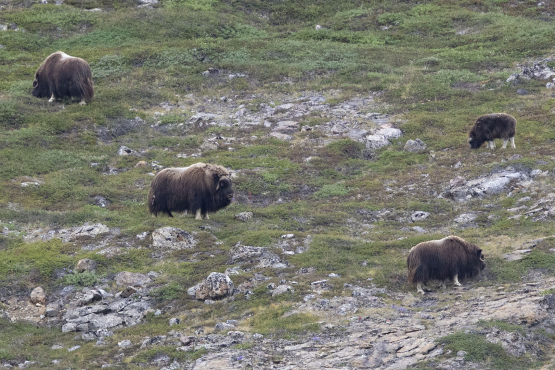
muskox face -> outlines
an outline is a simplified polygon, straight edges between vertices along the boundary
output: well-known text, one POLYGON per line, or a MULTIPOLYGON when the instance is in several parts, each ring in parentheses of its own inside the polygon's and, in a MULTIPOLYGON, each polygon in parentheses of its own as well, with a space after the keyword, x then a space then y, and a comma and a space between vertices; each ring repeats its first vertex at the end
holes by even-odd
POLYGON ((481 145, 485 142, 482 140, 480 140, 474 137, 469 137, 469 140, 468 140, 470 148, 473 149, 477 149, 481 147, 481 145))
POLYGON ((476 253, 474 261, 473 261, 476 268, 479 272, 483 270, 485 267, 486 266, 485 261, 485 257, 482 253, 482 249, 478 249, 476 253))
POLYGON ((35 78, 33 82, 33 86, 32 93, 33 96, 40 98, 49 96, 47 83, 43 81, 42 82, 41 84, 41 79, 38 72, 36 73, 35 74, 35 78))
POLYGON ((232 201, 234 194, 231 181, 229 178, 225 177, 226 178, 220 178, 218 183, 217 188, 218 205, 222 207, 222 208, 228 206, 232 201))

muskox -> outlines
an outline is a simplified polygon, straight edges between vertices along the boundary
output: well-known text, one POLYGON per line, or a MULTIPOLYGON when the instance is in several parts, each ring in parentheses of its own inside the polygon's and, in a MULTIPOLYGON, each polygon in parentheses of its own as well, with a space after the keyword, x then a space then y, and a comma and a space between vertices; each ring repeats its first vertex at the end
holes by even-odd
POLYGON ((514 138, 516 130, 516 119, 511 115, 503 113, 496 113, 492 114, 487 114, 479 117, 476 121, 470 132, 468 141, 471 149, 478 149, 486 141, 488 148, 495 149, 494 139, 503 139, 503 148, 506 148, 509 140, 511 141, 512 148, 515 148, 514 138))
POLYGON ((439 240, 434 240, 420 243, 410 249, 407 260, 408 276, 409 283, 417 285, 417 292, 424 294, 423 285, 427 291, 426 283, 430 280, 441 280, 444 288, 446 280, 453 280, 455 286, 461 286, 459 278, 463 279, 467 277, 472 277, 480 273, 485 267, 485 259, 481 249, 456 236, 449 236, 439 240))
POLYGON ((209 219, 208 212, 215 212, 227 206, 231 203, 234 194, 230 174, 226 168, 218 165, 202 163, 197 163, 188 167, 180 168, 167 168, 159 172, 153 179, 148 197, 148 209, 151 214, 165 213, 172 217, 172 212, 185 212, 194 213, 196 219, 209 219))
POLYGON ((46 97, 50 97, 49 102, 53 102, 57 98, 67 97, 81 99, 80 104, 85 104, 92 101, 94 94, 91 69, 86 61, 80 58, 71 56, 59 51, 48 56, 35 73, 35 78, 33 82, 33 86, 32 95, 39 98, 46 97))

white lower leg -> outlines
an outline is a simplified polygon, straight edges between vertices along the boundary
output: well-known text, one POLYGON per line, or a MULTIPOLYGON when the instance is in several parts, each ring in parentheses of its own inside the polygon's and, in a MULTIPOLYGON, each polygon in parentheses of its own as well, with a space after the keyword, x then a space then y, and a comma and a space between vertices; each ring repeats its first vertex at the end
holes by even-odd
POLYGON ((442 283, 442 289, 444 289, 445 291, 446 287, 446 280, 443 280, 442 283))
POLYGON ((418 282, 417 285, 417 293, 425 294, 424 290, 422 288, 422 283, 418 282))
POLYGON ((202 219, 201 212, 200 208, 199 210, 198 208, 195 215, 195 219, 200 220, 202 219))
POLYGON ((462 286, 460 282, 458 280, 458 275, 457 273, 454 277, 454 285, 457 286, 462 286))
POLYGON ((86 103, 84 99, 82 99, 79 103, 79 105, 86 105, 86 103))
POLYGON ((208 219, 210 219, 208 214, 205 214, 204 219, 210 220, 208 219))
POLYGON ((514 137, 513 137, 511 138, 510 139, 512 148, 516 148, 515 145, 514 141, 514 137))
POLYGON ((55 101, 55 97, 53 93, 52 95, 48 102, 54 102, 55 101))
POLYGON ((494 141, 492 141, 494 140, 490 141, 491 145, 491 149, 495 149, 496 147, 494 141))
POLYGON ((508 139, 504 139, 503 141, 503 145, 502 148, 504 149, 506 148, 509 141, 508 139))

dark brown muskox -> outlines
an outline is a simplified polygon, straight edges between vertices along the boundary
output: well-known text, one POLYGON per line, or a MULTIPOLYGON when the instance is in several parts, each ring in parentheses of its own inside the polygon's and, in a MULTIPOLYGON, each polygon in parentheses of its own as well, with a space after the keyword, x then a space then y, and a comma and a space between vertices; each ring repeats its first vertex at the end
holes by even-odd
POLYGON ((215 212, 227 206, 231 203, 234 194, 232 186, 230 173, 223 166, 203 163, 197 163, 188 167, 180 168, 167 168, 159 172, 153 179, 148 197, 148 207, 151 214, 165 213, 172 217, 172 212, 185 212, 194 213, 196 219, 208 218, 208 212, 215 212))
POLYGON ((460 286, 458 278, 472 277, 476 275, 485 268, 485 260, 481 249, 456 236, 449 236, 439 240, 434 240, 420 243, 410 249, 407 260, 408 276, 408 282, 417 285, 417 292, 424 294, 423 286, 428 290, 426 283, 430 280, 441 280, 445 289, 445 281, 452 278, 455 286, 460 286))
POLYGON ((514 139, 516 131, 516 119, 511 115, 503 113, 496 113, 492 114, 487 114, 479 117, 470 132, 468 141, 471 149, 478 149, 486 141, 488 148, 495 149, 494 139, 503 139, 504 143, 502 148, 506 148, 508 141, 511 141, 512 148, 515 148, 514 139))
POLYGON ((40 66, 35 74, 33 85, 32 95, 39 98, 46 97, 50 97, 49 102, 52 102, 58 98, 68 97, 81 99, 80 104, 91 102, 94 96, 92 77, 91 69, 86 61, 80 58, 70 56, 60 51, 50 54, 40 66))

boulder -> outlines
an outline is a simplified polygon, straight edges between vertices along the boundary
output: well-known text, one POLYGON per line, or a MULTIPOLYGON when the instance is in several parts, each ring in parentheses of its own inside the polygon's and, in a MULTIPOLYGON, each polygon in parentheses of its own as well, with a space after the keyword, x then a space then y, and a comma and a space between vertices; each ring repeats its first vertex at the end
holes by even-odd
POLYGON ((30 295, 30 301, 34 304, 40 304, 42 305, 46 303, 46 295, 42 287, 37 287, 32 290, 32 291, 30 295))
POLYGON ((248 221, 253 218, 253 212, 240 212, 233 217, 236 219, 244 222, 248 221))
POLYGON ((148 275, 139 273, 134 273, 125 271, 117 274, 115 278, 116 284, 120 286, 125 286, 140 287, 148 285, 152 282, 148 275))
POLYGON ((412 153, 418 153, 424 151, 426 148, 426 144, 421 140, 417 138, 416 140, 408 140, 403 149, 412 153))
POLYGON ((190 249, 194 247, 196 243, 196 241, 193 236, 193 235, 188 232, 178 228, 172 227, 164 227, 156 230, 152 233, 153 247, 161 249, 178 250, 186 249, 190 249))
POLYGON ((234 290, 234 285, 232 281, 229 277, 222 273, 212 272, 209 276, 198 285, 195 291, 195 295, 196 299, 200 300, 211 299, 219 299, 224 298, 233 294, 234 290))
POLYGON ((95 261, 91 259, 86 258, 78 261, 74 269, 76 273, 88 272, 92 272, 96 271, 97 265, 95 261))

